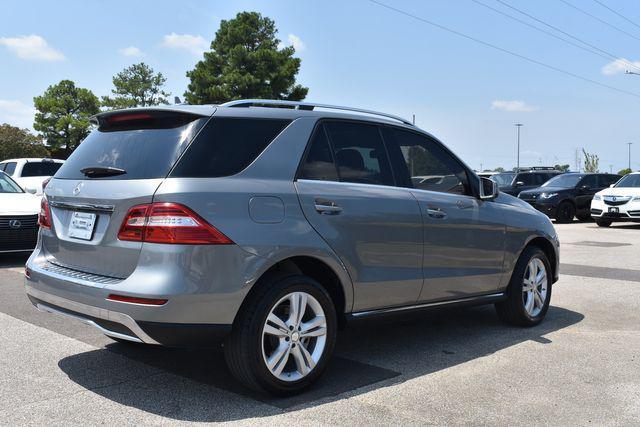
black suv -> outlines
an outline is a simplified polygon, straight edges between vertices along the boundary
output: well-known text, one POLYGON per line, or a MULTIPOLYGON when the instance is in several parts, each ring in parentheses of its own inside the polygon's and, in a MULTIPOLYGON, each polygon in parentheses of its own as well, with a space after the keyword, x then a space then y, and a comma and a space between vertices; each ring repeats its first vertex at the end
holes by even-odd
POLYGON ((533 168, 526 171, 521 171, 517 173, 504 173, 505 176, 510 175, 514 177, 507 183, 502 183, 498 180, 494 179, 498 184, 501 192, 517 197, 522 191, 539 187, 550 179, 562 173, 561 171, 546 168, 542 169, 533 168))
POLYGON ((555 218, 558 223, 565 223, 573 221, 574 216, 583 221, 590 220, 590 207, 593 196, 598 192, 616 182, 620 179, 621 175, 611 174, 589 173, 566 173, 551 179, 538 188, 520 192, 519 198, 529 203, 551 218, 555 218))

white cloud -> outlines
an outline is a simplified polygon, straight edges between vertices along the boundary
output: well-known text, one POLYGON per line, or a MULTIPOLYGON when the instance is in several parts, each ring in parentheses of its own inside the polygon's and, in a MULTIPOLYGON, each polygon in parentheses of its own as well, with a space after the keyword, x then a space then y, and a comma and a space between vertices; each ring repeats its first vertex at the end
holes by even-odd
POLYGON ((131 57, 139 57, 144 55, 142 51, 138 48, 134 46, 130 46, 122 49, 117 50, 121 55, 131 57))
POLYGON ((201 55, 209 46, 206 40, 201 36, 196 36, 188 34, 182 34, 170 33, 172 34, 165 35, 163 41, 162 45, 168 48, 185 50, 194 55, 201 55))
POLYGON ((303 42, 298 36, 293 34, 289 34, 288 37, 289 44, 294 47, 295 50, 299 52, 305 50, 306 46, 303 42))
POLYGON ((32 128, 36 109, 17 100, 4 100, 0 99, 0 124, 5 123, 22 128, 32 128))
POLYGON ((511 112, 531 112, 540 109, 536 106, 528 105, 524 101, 514 100, 494 100, 491 105, 491 109, 504 111, 511 112))
POLYGON ((4 37, 0 37, 0 45, 4 45, 13 53, 21 59, 43 61, 60 61, 65 59, 65 57, 62 53, 51 47, 45 39, 37 35, 30 35, 28 36, 21 36, 12 38, 4 37))
POLYGON ((612 75, 624 73, 627 70, 632 69, 635 67, 640 68, 640 61, 633 62, 623 58, 620 58, 616 60, 609 63, 602 67, 601 72, 605 75, 612 75))

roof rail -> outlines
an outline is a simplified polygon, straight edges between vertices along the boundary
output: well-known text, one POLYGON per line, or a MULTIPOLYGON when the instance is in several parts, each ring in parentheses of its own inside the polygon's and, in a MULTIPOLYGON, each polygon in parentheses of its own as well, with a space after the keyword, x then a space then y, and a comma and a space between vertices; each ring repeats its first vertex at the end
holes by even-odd
POLYGON ((314 110, 314 108, 320 108, 347 111, 362 113, 380 116, 396 120, 404 124, 414 126, 412 122, 401 117, 385 113, 363 109, 341 106, 303 102, 294 101, 278 100, 248 99, 246 100, 239 100, 231 101, 218 105, 222 107, 250 107, 254 106, 263 107, 288 107, 299 110, 314 110))

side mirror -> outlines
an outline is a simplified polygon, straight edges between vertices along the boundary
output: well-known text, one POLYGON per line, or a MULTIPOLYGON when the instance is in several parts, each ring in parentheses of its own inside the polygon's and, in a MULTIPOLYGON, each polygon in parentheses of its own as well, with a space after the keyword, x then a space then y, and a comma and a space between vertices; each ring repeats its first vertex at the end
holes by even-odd
POLYGON ((524 182, 521 181, 517 181, 515 184, 516 187, 519 187, 524 186, 524 182))
POLYGON ((26 192, 31 194, 35 194, 37 193, 37 189, 32 187, 26 187, 25 190, 26 192))
POLYGON ((482 200, 488 201, 493 200, 499 195, 499 188, 496 182, 488 178, 481 177, 480 180, 479 193, 481 201, 482 200))

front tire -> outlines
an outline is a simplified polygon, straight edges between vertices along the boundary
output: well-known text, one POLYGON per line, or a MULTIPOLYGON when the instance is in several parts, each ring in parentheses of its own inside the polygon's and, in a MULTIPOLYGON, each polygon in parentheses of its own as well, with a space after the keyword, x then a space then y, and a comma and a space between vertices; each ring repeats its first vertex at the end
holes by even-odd
POLYGON ((574 206, 571 202, 565 201, 560 203, 557 209, 556 216, 556 221, 559 223, 569 223, 573 221, 576 211, 574 206))
POLYGON ((507 299, 495 305, 498 316, 507 323, 518 326, 530 327, 538 324, 544 319, 549 306, 552 288, 552 271, 546 254, 539 247, 528 247, 522 253, 516 265, 507 290, 507 299))
POLYGON ((600 227, 609 227, 612 223, 612 221, 611 220, 603 219, 596 219, 596 224, 600 227))
POLYGON ((307 276, 297 275, 265 283, 247 302, 234 323, 232 332, 225 343, 225 358, 232 374, 246 386, 257 391, 283 396, 297 393, 313 384, 323 373, 334 349, 337 331, 337 319, 335 309, 331 299, 326 290, 315 280, 307 276))

